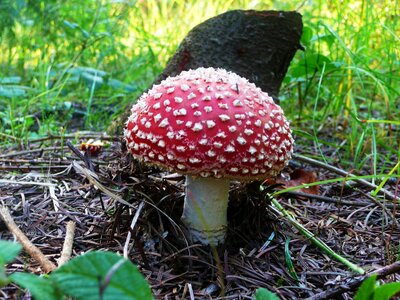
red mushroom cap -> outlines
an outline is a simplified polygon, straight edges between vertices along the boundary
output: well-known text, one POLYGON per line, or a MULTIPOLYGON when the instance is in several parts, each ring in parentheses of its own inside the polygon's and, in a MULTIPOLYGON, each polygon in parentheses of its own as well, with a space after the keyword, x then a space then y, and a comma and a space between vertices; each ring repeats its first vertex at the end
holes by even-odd
POLYGON ((133 107, 125 131, 127 146, 133 155, 144 160, 185 174, 198 175, 203 177, 230 178, 249 180, 277 175, 290 159, 293 149, 293 140, 288 122, 285 118, 282 110, 268 95, 246 79, 222 69, 200 68, 195 70, 185 71, 174 77, 169 77, 143 95, 133 107))
POLYGON ((88 141, 84 142, 81 143, 81 150, 90 152, 91 156, 95 156, 99 154, 101 150, 104 145, 104 143, 99 140, 97 140, 89 139, 88 141))

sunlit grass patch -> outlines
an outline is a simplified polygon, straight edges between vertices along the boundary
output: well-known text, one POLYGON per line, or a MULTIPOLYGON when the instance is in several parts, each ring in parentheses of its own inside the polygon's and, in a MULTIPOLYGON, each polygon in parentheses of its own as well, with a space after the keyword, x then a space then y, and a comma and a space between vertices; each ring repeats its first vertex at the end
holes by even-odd
POLYGON ((207 19, 230 9, 297 9, 303 14, 304 30, 302 40, 305 50, 296 54, 281 89, 281 104, 299 136, 308 136, 321 156, 328 159, 322 148, 337 142, 336 156, 343 158, 349 168, 360 169, 367 163, 373 171, 398 156, 399 141, 398 124, 392 122, 400 119, 399 94, 399 27, 396 15, 396 4, 391 1, 372 2, 368 1, 293 2, 223 1, 95 1, 85 2, 73 0, 61 5, 58 1, 14 2, 7 2, 1 12, 0 115, 1 143, 12 143, 17 139, 25 140, 50 133, 54 134, 78 129, 103 130, 145 90, 160 72, 190 29, 207 19))

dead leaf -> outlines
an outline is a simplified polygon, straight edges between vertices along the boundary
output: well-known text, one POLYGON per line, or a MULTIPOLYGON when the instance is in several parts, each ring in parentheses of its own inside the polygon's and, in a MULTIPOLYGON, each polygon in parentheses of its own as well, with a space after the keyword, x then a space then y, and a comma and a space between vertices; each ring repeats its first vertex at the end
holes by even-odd
MULTIPOLYGON (((305 184, 313 183, 318 181, 316 173, 312 171, 308 171, 303 169, 296 169, 291 173, 289 175, 290 179, 288 180, 282 177, 278 177, 275 182, 283 185, 282 189, 286 188, 304 185, 305 184)), ((308 194, 318 195, 319 193, 319 186, 313 186, 309 187, 300 188, 296 191, 308 194)))

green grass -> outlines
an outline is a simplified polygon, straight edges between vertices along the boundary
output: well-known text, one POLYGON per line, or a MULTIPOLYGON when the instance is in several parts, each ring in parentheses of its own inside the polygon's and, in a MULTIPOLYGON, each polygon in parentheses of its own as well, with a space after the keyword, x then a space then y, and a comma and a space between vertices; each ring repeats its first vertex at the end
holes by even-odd
POLYGON ((180 42, 191 28, 209 18, 230 9, 271 9, 298 10, 303 14, 304 30, 302 42, 307 51, 297 53, 281 89, 281 104, 292 123, 296 135, 304 141, 298 146, 306 147, 329 162, 333 158, 325 155, 327 148, 332 150, 346 168, 358 170, 366 167, 373 174, 388 173, 399 159, 400 82, 398 1, 337 0, 329 1, 226 1, 162 0, 136 1, 90 1, 72 0, 65 3, 56 0, 20 1, 7 0, 0 3, 0 145, 5 146, 49 134, 59 134, 82 130, 105 130, 110 122, 118 116, 128 103, 132 103, 162 70, 180 42))

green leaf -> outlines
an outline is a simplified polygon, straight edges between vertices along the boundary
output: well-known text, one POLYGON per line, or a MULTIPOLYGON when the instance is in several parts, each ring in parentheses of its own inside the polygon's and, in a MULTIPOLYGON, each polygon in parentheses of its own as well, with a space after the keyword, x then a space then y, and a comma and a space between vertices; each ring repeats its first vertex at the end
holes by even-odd
POLYGON ((0 84, 19 84, 21 81, 21 77, 19 76, 9 76, 11 77, 6 77, 0 78, 0 84))
POLYGON ((264 288, 259 288, 256 290, 255 299, 256 300, 280 300, 280 298, 274 293, 264 288))
POLYGON ((51 274, 51 278, 56 281, 58 286, 64 293, 77 299, 94 300, 103 299, 101 300, 114 299, 122 300, 127 299, 131 300, 135 299, 142 300, 153 299, 149 285, 137 268, 129 261, 111 252, 94 251, 83 255, 72 260, 55 271, 51 274))
POLYGON ((20 244, 13 242, 8 241, 0 240, 0 259, 3 263, 7 263, 12 261, 18 255, 22 248, 20 244))
POLYGON ((81 77, 86 84, 90 86, 95 85, 95 87, 100 87, 104 82, 104 81, 102 77, 98 75, 94 75, 90 73, 83 72, 81 75, 81 77))
POLYGON ((299 278, 296 272, 291 258, 291 254, 289 248, 290 238, 287 238, 285 242, 284 252, 285 256, 285 262, 291 277, 297 281, 299 281, 299 278))
POLYGON ((301 38, 301 44, 302 44, 308 47, 310 45, 312 37, 313 37, 313 32, 311 28, 306 26, 304 26, 301 38))
POLYGON ((132 85, 126 84, 118 80, 114 79, 109 79, 107 82, 108 85, 115 89, 119 90, 123 90, 126 92, 134 92, 138 89, 137 87, 132 85))
POLYGON ((380 286, 375 289, 375 291, 373 299, 376 300, 386 300, 390 299, 394 296, 400 292, 400 282, 395 282, 391 283, 388 283, 380 286))
POLYGON ((79 27, 80 26, 76 23, 73 23, 66 20, 64 20, 63 23, 65 26, 71 29, 75 29, 79 27))
POLYGON ((0 96, 11 98, 24 96, 26 93, 24 87, 12 86, 6 86, 8 85, 1 86, 0 84, 0 96))
POLYGON ((313 36, 310 42, 315 42, 317 41, 322 42, 326 42, 328 46, 330 48, 335 41, 335 37, 330 33, 326 33, 328 34, 325 34, 313 36))
POLYGON ((8 241, 0 240, 0 287, 7 285, 9 282, 9 280, 6 274, 6 270, 4 266, 6 263, 10 262, 15 259, 15 258, 21 250, 22 246, 20 244, 13 242, 8 241))
POLYGON ((90 33, 82 28, 81 29, 82 34, 85 38, 89 39, 87 38, 90 38, 90 33))
POLYGON ((5 263, 0 257, 0 288, 6 286, 9 282, 9 278, 7 277, 5 267, 4 268, 5 263))
POLYGON ((106 76, 107 74, 107 72, 97 69, 89 67, 87 67, 78 66, 69 70, 68 73, 70 73, 76 75, 80 75, 84 73, 88 73, 94 76, 95 75, 102 77, 106 76))
POLYGON ((328 57, 321 54, 313 53, 311 51, 311 54, 305 55, 299 62, 291 71, 291 76, 296 77, 301 77, 306 76, 311 74, 315 71, 321 71, 324 67, 326 72, 328 71, 340 68, 340 64, 337 64, 329 59, 328 57))
POLYGON ((374 295, 374 293, 376 286, 376 275, 374 275, 370 277, 366 279, 365 279, 359 288, 354 298, 354 300, 372 300, 374 295))
POLYGON ((27 273, 18 272, 11 275, 10 278, 13 282, 22 287, 27 288, 36 300, 57 300, 62 299, 62 297, 54 285, 51 280, 33 274, 27 273))

